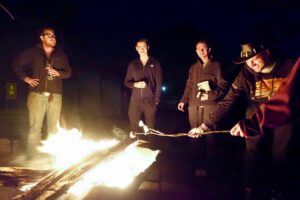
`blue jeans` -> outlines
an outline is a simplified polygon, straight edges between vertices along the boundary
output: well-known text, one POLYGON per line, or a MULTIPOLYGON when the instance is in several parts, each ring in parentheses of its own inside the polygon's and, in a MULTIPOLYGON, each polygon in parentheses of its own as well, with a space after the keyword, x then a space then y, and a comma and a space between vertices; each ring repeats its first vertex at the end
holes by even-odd
POLYGON ((31 92, 28 94, 27 105, 29 112, 29 122, 28 145, 28 153, 36 153, 36 147, 40 144, 41 140, 41 131, 45 115, 47 119, 47 128, 48 134, 53 134, 57 132, 57 128, 60 117, 62 102, 62 94, 53 94, 53 100, 48 102, 48 97, 41 93, 31 92))

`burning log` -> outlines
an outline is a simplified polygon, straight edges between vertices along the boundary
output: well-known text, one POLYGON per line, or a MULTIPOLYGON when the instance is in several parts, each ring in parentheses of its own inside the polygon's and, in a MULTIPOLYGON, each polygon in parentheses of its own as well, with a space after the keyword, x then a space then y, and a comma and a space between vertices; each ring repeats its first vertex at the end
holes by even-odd
POLYGON ((123 150, 125 145, 126 146, 133 141, 124 141, 108 150, 102 151, 104 150, 99 150, 92 153, 80 162, 66 169, 55 170, 41 180, 34 186, 29 190, 21 194, 16 194, 10 199, 19 200, 44 199, 42 200, 49 199, 57 199, 62 193, 66 192, 69 187, 71 186, 82 177, 82 175, 99 163, 102 160, 111 154, 123 150))
POLYGON ((104 159, 98 165, 88 172, 65 193, 58 199, 77 199, 75 200, 84 199, 135 199, 131 197, 144 181, 157 183, 160 189, 161 187, 160 171, 158 155, 161 151, 157 150, 152 150, 150 143, 135 143, 128 145, 124 151, 115 153, 104 159), (153 178, 153 172, 158 175, 153 178), (154 171, 158 168, 158 172, 154 171), (152 177, 148 177, 151 173, 152 177))
POLYGON ((34 183, 41 179, 43 177, 51 172, 50 170, 38 170, 29 168, 13 167, 0 167, 0 186, 9 186, 18 187, 32 183, 34 183))

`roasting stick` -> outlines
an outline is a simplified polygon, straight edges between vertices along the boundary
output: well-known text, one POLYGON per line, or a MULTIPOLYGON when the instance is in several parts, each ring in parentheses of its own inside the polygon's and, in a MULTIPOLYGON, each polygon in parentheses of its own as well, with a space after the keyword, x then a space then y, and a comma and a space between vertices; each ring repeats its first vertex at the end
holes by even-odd
MULTIPOLYGON (((130 132, 130 137, 133 138, 134 138, 139 135, 154 135, 168 137, 176 137, 189 136, 189 134, 187 133, 174 133, 170 134, 159 132, 154 132, 150 130, 149 132, 138 133, 136 132, 130 132)), ((208 131, 198 135, 200 136, 198 137, 204 136, 202 135, 211 134, 224 133, 228 133, 231 131, 229 130, 218 130, 214 131, 208 131)))
MULTIPOLYGON (((189 134, 187 133, 176 133, 170 134, 164 133, 154 129, 150 128, 147 127, 143 122, 144 121, 140 121, 139 124, 139 126, 143 128, 144 132, 142 133, 134 132, 130 132, 130 137, 133 138, 134 138, 139 135, 154 135, 168 137, 176 137, 189 136, 189 134)), ((211 131, 207 131, 201 134, 198 134, 198 137, 201 137, 202 135, 211 134, 224 133, 228 133, 231 131, 229 130, 215 130, 211 131)))

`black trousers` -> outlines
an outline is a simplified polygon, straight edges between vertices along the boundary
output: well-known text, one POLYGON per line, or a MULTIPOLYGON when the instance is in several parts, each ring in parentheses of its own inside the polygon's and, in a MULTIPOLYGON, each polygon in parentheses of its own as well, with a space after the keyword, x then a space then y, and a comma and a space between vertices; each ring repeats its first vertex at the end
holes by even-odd
POLYGON ((142 118, 143 116, 145 120, 144 123, 145 124, 150 128, 155 128, 155 116, 157 108, 157 107, 153 98, 142 98, 140 99, 132 99, 130 100, 128 114, 130 123, 131 131, 139 132, 143 131, 139 126, 139 121, 143 119, 142 118))
MULTIPOLYGON (((206 135, 201 138, 192 138, 190 139, 191 143, 191 150, 190 148, 192 158, 194 163, 193 164, 195 169, 200 168, 212 169, 215 161, 216 155, 216 142, 215 137, 213 134, 209 134, 207 135, 206 135)), ((214 109, 215 105, 206 105, 204 106, 189 106, 188 110, 189 112, 189 120, 191 128, 195 128, 200 126, 209 116, 209 115, 213 109, 214 109)), ((215 126, 211 129, 215 130, 217 126, 215 126)))
POLYGON ((286 172, 287 156, 288 149, 293 130, 293 123, 289 123, 282 126, 274 130, 270 130, 266 132, 264 136, 258 136, 254 137, 246 138, 246 147, 244 167, 244 178, 245 186, 249 187, 254 189, 258 187, 267 187, 273 190, 283 189, 286 183, 285 176, 286 172))

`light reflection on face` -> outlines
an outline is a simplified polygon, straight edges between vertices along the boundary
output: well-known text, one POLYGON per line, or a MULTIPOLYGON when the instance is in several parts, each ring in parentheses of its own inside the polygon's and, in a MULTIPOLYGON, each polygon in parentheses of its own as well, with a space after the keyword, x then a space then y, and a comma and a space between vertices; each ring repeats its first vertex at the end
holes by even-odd
POLYGON ((267 66, 269 58, 268 60, 268 51, 265 51, 247 60, 246 61, 247 66, 257 73, 263 72, 261 71, 267 66))
POLYGON ((199 42, 196 46, 196 52, 200 59, 203 60, 209 58, 209 54, 211 49, 207 46, 208 45, 202 42, 199 42))
POLYGON ((43 45, 53 47, 56 45, 56 37, 53 31, 54 30, 48 30, 46 29, 41 37, 41 42, 42 40, 43 45))
POLYGON ((149 45, 148 47, 147 43, 143 42, 138 42, 136 45, 136 51, 141 55, 147 55, 148 53, 149 45))

